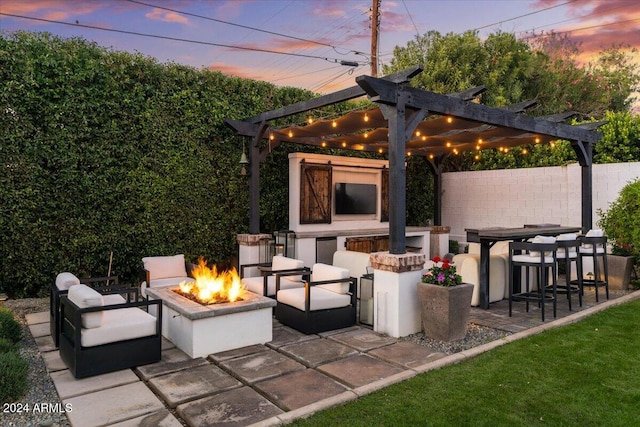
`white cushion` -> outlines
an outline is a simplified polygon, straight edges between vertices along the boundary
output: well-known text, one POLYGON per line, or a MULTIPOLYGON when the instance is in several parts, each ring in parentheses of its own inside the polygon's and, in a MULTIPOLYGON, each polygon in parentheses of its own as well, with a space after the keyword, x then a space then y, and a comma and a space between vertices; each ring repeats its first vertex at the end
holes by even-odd
MULTIPOLYGON (((490 248, 490 254, 493 255, 504 254, 508 254, 509 250, 509 245, 510 241, 496 241, 490 248)), ((481 245, 478 243, 474 243, 472 242, 468 244, 468 254, 481 254, 481 245)))
MULTIPOLYGON (((529 254, 517 255, 512 256, 513 262, 536 263, 542 263, 541 257, 539 252, 535 256, 533 251, 529 254)), ((554 260, 552 256, 544 256, 544 262, 548 264, 553 263, 554 260)))
MULTIPOLYGON (((264 277, 252 277, 248 278, 243 278, 242 283, 246 289, 256 294, 263 295, 264 285, 264 277)), ((305 285, 299 280, 292 280, 288 277, 280 277, 280 290, 303 287, 305 285)), ((276 292, 276 278, 273 274, 267 277, 267 296, 275 296, 276 292)), ((294 278, 299 276, 291 276, 294 278)))
POLYGON ((367 267, 370 266, 370 254, 355 251, 339 250, 334 253, 332 260, 332 264, 337 267, 346 268, 349 272, 349 276, 352 277, 359 278, 366 274, 367 274, 367 267))
POLYGON ((144 269, 149 271, 150 280, 175 277, 183 277, 187 276, 184 257, 183 253, 172 256, 159 256, 142 258, 144 269))
POLYGON ((122 304, 126 302, 125 298, 122 295, 118 294, 110 294, 106 295, 103 295, 103 302, 105 306, 110 305, 122 304))
POLYGON ((89 347, 153 335, 156 333, 156 318, 150 314, 138 308, 122 308, 124 309, 108 310, 104 312, 104 317, 102 326, 94 329, 82 329, 81 334, 81 342, 83 347, 89 347))
MULTIPOLYGON (((350 305, 351 299, 349 295, 341 294, 321 288, 318 286, 312 286, 310 289, 310 310, 312 311, 335 308, 345 307, 350 305)), ((280 290, 277 295, 277 302, 289 305, 301 311, 305 311, 305 288, 295 288, 297 289, 280 290)))
POLYGON ((141 293, 143 297, 147 298, 146 291, 147 287, 155 288, 170 287, 177 287, 180 283, 184 282, 188 282, 190 283, 195 281, 195 279, 187 276, 182 277, 174 277, 159 279, 151 280, 151 284, 152 285, 148 286, 145 280, 141 284, 141 293))
POLYGON ((585 235, 585 237, 603 237, 604 235, 604 233, 602 229, 590 229, 585 235))
POLYGON ((69 272, 64 272, 58 274, 55 281, 56 287, 60 290, 68 290, 71 286, 80 284, 80 280, 73 274, 69 272))
MULTIPOLYGON (((480 294, 480 254, 458 254, 453 257, 453 262, 456 266, 456 272, 461 276, 464 283, 470 283, 474 285, 471 304, 473 306, 478 306, 480 302, 479 298, 480 294)), ((505 291, 508 291, 508 282, 507 278, 508 266, 508 261, 501 255, 490 255, 489 301, 494 302, 502 300, 505 296, 505 291)))
MULTIPOLYGON (((104 305, 103 296, 95 290, 85 285, 82 284, 69 287, 68 299, 80 308, 96 307, 100 307, 104 305)), ((97 311, 99 312, 86 313, 82 315, 82 328, 96 328, 100 327, 103 319, 103 311, 97 311)))
MULTIPOLYGON (((338 267, 321 263, 317 263, 313 265, 311 279, 312 282, 317 282, 331 280, 349 279, 349 269, 338 267)), ((349 282, 344 282, 338 283, 320 285, 317 286, 336 293, 345 294, 349 292, 349 282)))
MULTIPOLYGON (((300 269, 304 268, 304 263, 302 260, 294 259, 278 255, 273 257, 271 265, 272 271, 291 270, 296 269, 300 269)), ((301 275, 297 276, 290 276, 288 280, 297 281, 302 280, 302 276, 301 275)), ((275 289, 274 292, 275 295, 275 289)))
MULTIPOLYGON (((580 253, 589 254, 593 254, 594 250, 593 245, 589 244, 590 245, 584 245, 580 247, 580 253)), ((595 249, 596 253, 600 253, 601 254, 605 252, 605 248, 601 246, 599 246, 595 249)))
MULTIPOLYGON (((547 236, 537 235, 533 239, 529 240, 533 243, 537 243, 548 244, 555 243, 557 239, 553 236, 547 236)), ((536 258, 540 258, 540 254, 541 255, 539 251, 531 251, 529 255, 536 258)), ((548 252, 545 252, 545 256, 550 256, 551 252, 546 251, 548 252)))
MULTIPOLYGON (((562 259, 566 258, 566 248, 557 248, 557 252, 556 256, 558 259, 562 259)), ((568 253, 568 258, 576 258, 577 256, 577 249, 574 247, 570 247, 568 253)))
POLYGON ((575 233, 564 233, 566 234, 561 234, 556 237, 557 241, 575 241, 577 238, 577 234, 575 233))

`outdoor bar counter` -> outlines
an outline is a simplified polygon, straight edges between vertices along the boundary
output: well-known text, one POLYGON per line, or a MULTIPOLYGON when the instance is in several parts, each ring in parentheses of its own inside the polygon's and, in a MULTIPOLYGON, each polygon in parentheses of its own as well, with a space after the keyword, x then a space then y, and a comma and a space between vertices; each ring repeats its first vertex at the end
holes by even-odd
POLYGON ((546 225, 530 225, 520 228, 506 228, 500 227, 476 229, 466 229, 468 242, 479 243, 481 248, 480 257, 480 307, 487 309, 489 308, 489 297, 490 249, 496 241, 522 241, 539 235, 550 236, 554 236, 565 233, 573 233, 582 231, 582 227, 570 226, 546 225))

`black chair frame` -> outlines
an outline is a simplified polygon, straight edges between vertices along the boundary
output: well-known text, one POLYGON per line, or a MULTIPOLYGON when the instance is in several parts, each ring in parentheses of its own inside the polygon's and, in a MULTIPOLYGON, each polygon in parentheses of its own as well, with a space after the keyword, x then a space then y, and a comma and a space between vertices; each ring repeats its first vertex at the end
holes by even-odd
MULTIPOLYGON (((59 346, 59 327, 60 297, 67 294, 69 290, 59 290, 55 283, 50 283, 50 333, 56 348, 59 346)), ((81 283, 91 287, 101 292, 116 288, 120 289, 119 280, 118 276, 114 275, 110 276, 79 279, 81 283)), ((129 291, 129 285, 124 285, 123 287, 125 291, 129 291)))
MULTIPOLYGON (((139 278, 140 282, 145 281, 148 287, 149 285, 150 287, 150 271, 145 269, 144 267, 140 267, 139 272, 139 278)), ((185 261, 185 269, 188 277, 194 278, 192 271, 198 266, 194 263, 193 263, 185 261)))
POLYGON ((526 311, 529 312, 529 302, 536 302, 540 306, 543 323, 545 319, 545 303, 549 302, 553 302, 553 311, 554 319, 557 315, 557 274, 556 243, 509 242, 509 316, 512 317, 512 303, 515 301, 526 301, 526 311), (523 266, 525 269, 525 288, 518 293, 514 293, 514 266, 518 272, 523 266), (513 255, 523 251, 534 252, 540 252, 542 256, 533 258, 530 262, 513 261, 513 255), (538 290, 531 290, 529 272, 530 268, 536 268, 538 273, 538 290), (545 262, 545 252, 552 252, 552 262, 545 262), (547 286, 549 277, 553 278, 550 291, 551 295, 547 291, 547 286), (551 276, 549 276, 549 270, 551 270, 551 276))
MULTIPOLYGON (((306 334, 312 334, 349 327, 356 324, 357 283, 357 279, 352 277, 342 279, 310 282, 307 274, 304 281, 305 289, 305 310, 303 311, 283 303, 277 302, 275 309, 275 316, 278 321, 295 329, 306 334), (317 310, 310 310, 311 296, 310 288, 313 286, 337 283, 349 283, 350 305, 345 307, 317 310)), ((278 274, 276 278, 276 296, 279 289, 280 277, 288 274, 278 274)))
MULTIPOLYGON (((576 239, 577 240, 557 240, 557 248, 559 249, 563 248, 565 253, 564 258, 557 258, 558 263, 564 263, 565 273, 565 287, 557 286, 557 294, 567 294, 569 312, 572 311, 572 303, 571 294, 578 294, 579 306, 582 307, 583 286, 582 271, 582 266, 579 253, 580 241, 576 239), (570 279, 571 271, 571 263, 576 262, 577 279, 574 281, 570 279), (576 249, 576 256, 571 259, 568 255, 571 248, 576 249)), ((547 291, 552 292, 552 288, 547 285, 547 291)))
POLYGON ((75 378, 82 378, 134 367, 157 362, 161 359, 162 305, 162 300, 145 300, 128 302, 121 304, 96 307, 80 308, 65 296, 60 297, 60 356, 75 378), (149 336, 110 343, 96 346, 86 347, 81 346, 82 315, 86 313, 131 308, 143 308, 148 312, 150 306, 156 306, 156 329, 155 334, 149 336))
POLYGON ((309 267, 304 267, 295 269, 277 270, 271 270, 272 263, 255 263, 251 264, 245 264, 240 266, 240 277, 244 279, 244 268, 257 267, 261 273, 263 278, 263 291, 262 295, 272 298, 277 297, 274 295, 268 296, 268 276, 276 276, 276 295, 279 288, 279 278, 281 277, 299 275, 308 275, 311 271, 309 267))
POLYGON ((592 252, 578 252, 579 261, 578 261, 582 268, 582 272, 584 273, 584 267, 582 263, 583 258, 592 258, 594 271, 592 273, 593 275, 588 278, 582 278, 582 286, 594 287, 595 292, 596 302, 599 302, 599 296, 598 287, 605 287, 606 299, 609 300, 608 271, 608 265, 606 249, 608 239, 607 236, 597 237, 589 237, 583 236, 579 238, 580 244, 588 244, 592 245, 592 252), (598 258, 602 258, 603 271, 601 273, 598 258), (596 249, 599 247, 603 248, 603 252, 598 253, 596 249))

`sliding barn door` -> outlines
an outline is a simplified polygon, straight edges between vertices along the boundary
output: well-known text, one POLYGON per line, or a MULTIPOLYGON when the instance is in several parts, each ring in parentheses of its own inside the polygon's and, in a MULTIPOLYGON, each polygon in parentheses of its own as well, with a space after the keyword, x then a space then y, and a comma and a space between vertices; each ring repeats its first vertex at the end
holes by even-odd
POLYGON ((300 224, 331 223, 332 191, 332 170, 331 165, 317 165, 307 164, 303 162, 301 165, 300 224))

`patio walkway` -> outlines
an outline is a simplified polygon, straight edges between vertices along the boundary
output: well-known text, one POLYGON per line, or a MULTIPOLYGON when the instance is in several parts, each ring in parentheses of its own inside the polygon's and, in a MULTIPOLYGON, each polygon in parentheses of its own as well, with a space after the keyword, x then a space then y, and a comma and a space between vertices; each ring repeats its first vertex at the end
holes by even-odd
POLYGON ((592 292, 586 294, 583 307, 570 314, 561 299, 558 305, 558 319, 541 323, 539 309, 532 307, 529 313, 524 312, 524 303, 515 304, 514 317, 508 317, 508 301, 502 301, 491 305, 490 310, 472 309, 470 322, 505 330, 514 334, 485 345, 451 355, 435 352, 428 348, 375 333, 369 328, 361 326, 315 335, 304 335, 274 320, 272 342, 193 359, 165 340, 161 362, 80 380, 73 378, 62 362, 50 336, 47 312, 28 315, 27 322, 63 404, 70 404, 73 410, 67 413, 71 425, 84 427, 102 425, 125 426, 155 426, 278 425, 351 400, 424 372, 463 360, 507 343, 550 328, 574 322, 596 311, 640 297, 640 292, 611 292, 611 300, 596 305, 592 292))

